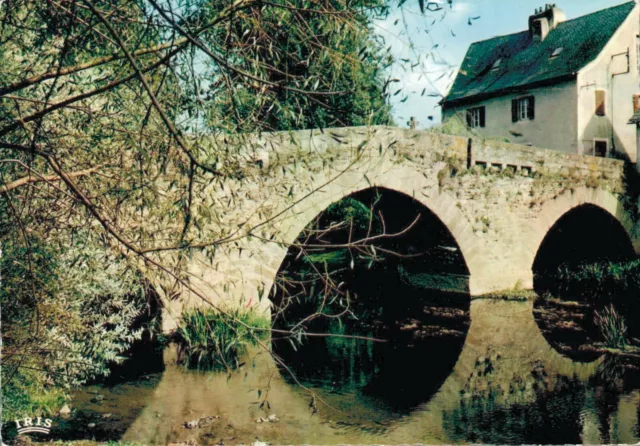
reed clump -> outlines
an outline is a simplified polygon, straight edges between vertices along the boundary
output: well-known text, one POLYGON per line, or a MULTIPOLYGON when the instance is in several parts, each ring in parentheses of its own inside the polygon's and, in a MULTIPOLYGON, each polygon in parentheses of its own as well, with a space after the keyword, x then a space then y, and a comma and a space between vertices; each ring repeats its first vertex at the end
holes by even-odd
POLYGON ((265 335, 270 327, 270 322, 268 318, 252 310, 239 309, 223 313, 212 310, 197 309, 188 311, 183 315, 181 324, 177 331, 178 341, 181 347, 180 361, 189 368, 210 370, 215 369, 225 369, 229 371, 238 367, 240 358, 248 346, 255 345, 260 337, 265 335))

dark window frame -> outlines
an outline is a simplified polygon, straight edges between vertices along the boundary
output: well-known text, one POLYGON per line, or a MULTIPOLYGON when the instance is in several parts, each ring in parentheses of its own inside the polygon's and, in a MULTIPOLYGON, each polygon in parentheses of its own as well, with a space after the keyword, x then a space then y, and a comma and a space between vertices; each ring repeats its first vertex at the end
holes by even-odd
POLYGON ((485 128, 486 124, 486 106, 476 106, 478 107, 473 107, 466 110, 466 116, 467 126, 470 128, 485 128), (477 116, 473 114, 477 112, 477 116))
POLYGON ((531 95, 512 99, 512 122, 517 122, 527 120, 535 120, 535 96, 531 95), (523 107, 526 102, 526 109, 523 107))
POLYGON ((597 138, 593 140, 593 156, 606 158, 608 156, 609 148, 609 141, 606 139, 603 139, 597 138), (603 154, 599 154, 597 149, 599 145, 604 147, 604 152, 600 152, 603 154))

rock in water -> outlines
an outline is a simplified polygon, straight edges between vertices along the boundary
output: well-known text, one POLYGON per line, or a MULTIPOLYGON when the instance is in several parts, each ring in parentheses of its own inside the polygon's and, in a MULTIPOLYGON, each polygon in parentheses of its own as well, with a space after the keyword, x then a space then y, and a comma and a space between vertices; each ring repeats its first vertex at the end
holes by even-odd
POLYGON ((185 422, 185 427, 188 429, 194 429, 199 427, 199 420, 193 420, 185 422))

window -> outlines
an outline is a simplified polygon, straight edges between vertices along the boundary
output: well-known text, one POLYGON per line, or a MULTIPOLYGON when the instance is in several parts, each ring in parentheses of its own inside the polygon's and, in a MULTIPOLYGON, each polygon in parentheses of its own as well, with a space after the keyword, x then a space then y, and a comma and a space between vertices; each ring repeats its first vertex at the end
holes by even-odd
POLYGON ((560 47, 555 49, 550 57, 550 58, 554 58, 560 55, 562 52, 564 48, 562 47, 560 47))
POLYGON ((634 94, 633 97, 633 108, 634 114, 640 111, 640 94, 634 94))
POLYGON ((497 70, 500 66, 502 61, 501 57, 494 62, 492 66, 492 70, 497 70))
POLYGON ((595 114, 598 116, 606 116, 606 92, 603 90, 595 90, 595 114))
POLYGON ((594 140, 594 156, 601 157, 605 157, 607 156, 608 148, 608 141, 606 140, 594 140))
POLYGON ((512 100, 512 121, 515 122, 530 119, 528 120, 533 120, 535 116, 535 100, 533 96, 524 97, 512 100))
POLYGON ((532 31, 534 36, 540 38, 542 37, 542 21, 540 20, 535 20, 532 25, 532 31))
POLYGON ((467 124, 470 128, 474 128, 485 127, 485 120, 486 110, 484 106, 478 107, 472 108, 467 110, 467 124))

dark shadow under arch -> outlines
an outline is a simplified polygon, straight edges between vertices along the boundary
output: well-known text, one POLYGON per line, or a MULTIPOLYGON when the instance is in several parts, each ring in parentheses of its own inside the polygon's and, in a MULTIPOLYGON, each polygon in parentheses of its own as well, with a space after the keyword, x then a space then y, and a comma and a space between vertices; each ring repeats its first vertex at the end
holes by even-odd
POLYGON ((301 323, 308 332, 366 336, 386 340, 382 342, 361 341, 351 338, 303 337, 299 339, 274 336, 273 349, 304 383, 327 395, 338 393, 351 395, 363 407, 375 407, 380 420, 406 413, 413 407, 430 399, 450 374, 462 349, 469 325, 468 268, 453 236, 436 215, 416 200, 404 194, 383 188, 371 188, 348 196, 319 215, 298 238, 298 244, 315 246, 306 250, 298 246, 290 247, 270 296, 276 308, 273 314, 274 328, 291 329, 301 323), (374 229, 372 236, 378 236, 382 232, 399 236, 377 238, 373 243, 376 249, 365 254, 357 250, 330 247, 360 238, 368 232, 369 222, 374 229), (325 315, 306 320, 307 315, 319 310, 332 315, 345 311, 340 319, 325 315), (325 302, 323 295, 329 281, 340 285, 325 302), (335 227, 349 215, 350 223, 328 233, 326 229, 335 227), (315 279, 300 269, 315 267, 315 279), (338 273, 323 278, 318 272, 326 272, 332 268, 338 273), (326 242, 326 249, 316 248, 326 242))
POLYGON ((590 362, 602 355, 594 346, 594 342, 601 341, 601 335, 594 321, 594 311, 599 310, 613 301, 613 296, 596 292, 600 285, 597 274, 584 275, 585 267, 598 271, 609 263, 628 262, 636 257, 631 240, 623 225, 611 214, 600 207, 590 204, 583 204, 572 209, 561 217, 552 227, 543 240, 537 253, 533 266, 534 286, 539 296, 534 307, 536 321, 542 333, 551 346, 564 355, 576 361, 590 362))
POLYGON ((626 230, 618 220, 608 212, 597 206, 590 204, 584 204, 568 211, 550 229, 540 245, 533 264, 534 284, 536 290, 543 291, 553 284, 548 283, 549 278, 563 265, 569 268, 574 268, 584 264, 627 261, 635 257, 633 246, 630 238, 626 230))

